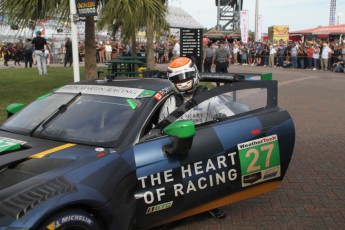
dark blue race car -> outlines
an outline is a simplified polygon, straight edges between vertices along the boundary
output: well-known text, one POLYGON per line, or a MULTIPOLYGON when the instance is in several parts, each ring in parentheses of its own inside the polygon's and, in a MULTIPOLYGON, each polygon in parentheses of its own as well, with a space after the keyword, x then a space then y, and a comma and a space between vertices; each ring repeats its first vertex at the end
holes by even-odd
POLYGON ((39 98, 15 114, 18 105, 9 106, 8 113, 15 113, 0 127, 0 228, 9 229, 148 229, 277 189, 286 172, 293 152, 295 137, 294 125, 289 113, 277 106, 277 81, 261 80, 261 76, 230 75, 226 76, 203 76, 200 82, 219 81, 225 83, 198 95, 180 106, 164 120, 159 120, 160 109, 166 99, 172 96, 174 92, 169 81, 165 79, 143 78, 117 78, 113 80, 97 80, 80 82, 64 86, 39 98))

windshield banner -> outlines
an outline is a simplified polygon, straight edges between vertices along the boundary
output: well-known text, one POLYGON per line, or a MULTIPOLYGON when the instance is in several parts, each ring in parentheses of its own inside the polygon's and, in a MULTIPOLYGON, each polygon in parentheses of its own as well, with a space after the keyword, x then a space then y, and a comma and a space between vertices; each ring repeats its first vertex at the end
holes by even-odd
POLYGON ((144 89, 129 88, 123 87, 104 86, 90 85, 69 85, 62 87, 55 91, 57 93, 77 93, 97 95, 112 96, 120 97, 125 98, 130 98, 134 99, 138 97, 144 90, 144 89))

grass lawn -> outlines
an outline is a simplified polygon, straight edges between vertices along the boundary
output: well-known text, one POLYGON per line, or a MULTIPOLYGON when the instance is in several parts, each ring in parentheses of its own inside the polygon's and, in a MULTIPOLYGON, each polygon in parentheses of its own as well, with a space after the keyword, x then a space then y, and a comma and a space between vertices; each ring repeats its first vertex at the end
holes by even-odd
MULTIPOLYGON (((68 68, 58 67, 48 67, 48 75, 38 75, 37 66, 32 68, 20 68, 0 69, 0 124, 6 120, 7 116, 6 107, 12 103, 21 103, 26 105, 43 95, 50 92, 55 88, 74 82, 73 73, 73 68, 67 67, 68 68)), ((81 80, 83 80, 85 71, 84 67, 80 67, 80 74, 81 80)), ((205 83, 209 88, 213 88, 212 83, 205 83)), ((106 67, 99 67, 96 69, 104 70, 106 73, 106 67)))
MULTIPOLYGON (((7 117, 6 107, 12 103, 22 103, 26 105, 34 100, 40 96, 52 91, 55 88, 65 85, 74 81, 73 74, 73 68, 69 67, 65 68, 61 67, 48 67, 48 75, 38 75, 38 71, 36 65, 32 68, 20 68, 0 69, 0 125, 7 117)), ((80 77, 83 81, 85 71, 84 67, 80 67, 80 77)))

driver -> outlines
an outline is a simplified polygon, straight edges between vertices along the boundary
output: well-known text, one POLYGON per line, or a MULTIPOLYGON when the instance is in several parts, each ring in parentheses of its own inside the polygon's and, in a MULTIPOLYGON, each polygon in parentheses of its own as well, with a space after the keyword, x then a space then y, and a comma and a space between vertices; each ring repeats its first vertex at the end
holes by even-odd
MULTIPOLYGON (((168 78, 174 86, 175 93, 164 102, 159 115, 159 122, 161 121, 178 107, 195 96, 209 89, 199 84, 200 75, 194 62, 190 58, 184 57, 180 57, 170 62, 168 66, 167 74, 168 78)), ((215 119, 214 115, 223 113, 227 116, 235 114, 230 109, 220 102, 218 97, 215 97, 200 104, 181 116, 179 119, 190 120, 197 124, 203 123, 207 121, 215 119)), ((225 218, 226 215, 219 207, 208 211, 213 217, 220 218, 225 218)))
MULTIPOLYGON (((203 92, 208 90, 205 86, 199 85, 199 81, 200 77, 197 67, 191 59, 186 57, 180 57, 170 62, 167 73, 168 78, 174 86, 175 91, 174 96, 172 96, 166 100, 161 109, 159 116, 159 122, 163 120, 173 111, 178 107, 195 96, 203 92)), ((214 97, 200 104, 181 116, 179 119, 188 120, 192 121, 196 124, 207 122, 223 116, 227 117, 235 114, 223 103, 219 97, 214 97)))

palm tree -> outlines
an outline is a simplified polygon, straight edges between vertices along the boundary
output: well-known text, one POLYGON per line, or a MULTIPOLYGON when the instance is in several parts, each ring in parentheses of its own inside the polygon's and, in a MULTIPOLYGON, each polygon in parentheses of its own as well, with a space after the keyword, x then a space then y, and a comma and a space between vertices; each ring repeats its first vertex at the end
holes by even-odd
MULTIPOLYGON (((155 0, 97 0, 97 3, 102 4, 102 19, 100 23, 101 27, 107 25, 111 25, 115 23, 122 26, 121 32, 126 39, 132 38, 135 43, 135 35, 139 29, 147 25, 147 35, 148 33, 147 46, 149 47, 148 56, 148 65, 152 70, 154 66, 153 49, 153 31, 159 31, 167 28, 167 24, 165 20, 165 13, 166 9, 164 4, 164 0, 159 1, 155 0)), ((0 11, 5 12, 11 22, 18 24, 20 28, 28 27, 33 20, 56 18, 61 22, 68 21, 70 12, 69 7, 69 0, 58 0, 54 1, 50 0, 0 0, 0 11)), ((85 74, 86 79, 92 79, 97 77, 96 73, 95 44, 95 33, 94 16, 88 16, 85 21, 85 66, 86 70, 85 74)))
MULTIPOLYGON (((41 19, 48 19, 52 18, 57 19, 61 22, 68 21, 70 12, 69 4, 69 0, 58 0, 54 1, 50 0, 0 0, 0 12, 6 12, 6 15, 13 24, 17 24, 21 28, 30 27, 33 20, 34 21, 41 19)), ((95 44, 95 33, 94 16, 87 16, 85 23, 85 66, 86 70, 85 74, 86 79, 92 79, 97 77, 96 73, 95 44)))
MULTIPOLYGON (((109 27, 115 24, 121 25, 121 33, 124 39, 127 40, 131 39, 133 44, 135 43, 136 34, 140 28, 146 27, 147 41, 147 53, 148 61, 147 59, 148 68, 153 69, 154 67, 153 43, 154 37, 154 31, 159 32, 168 28, 165 18, 166 8, 165 1, 149 0, 119 0, 113 1, 109 0, 107 1, 103 1, 102 17, 99 23, 100 28, 109 27)), ((135 44, 131 47, 135 49, 135 44)), ((137 54, 134 50, 133 54, 137 54)))

